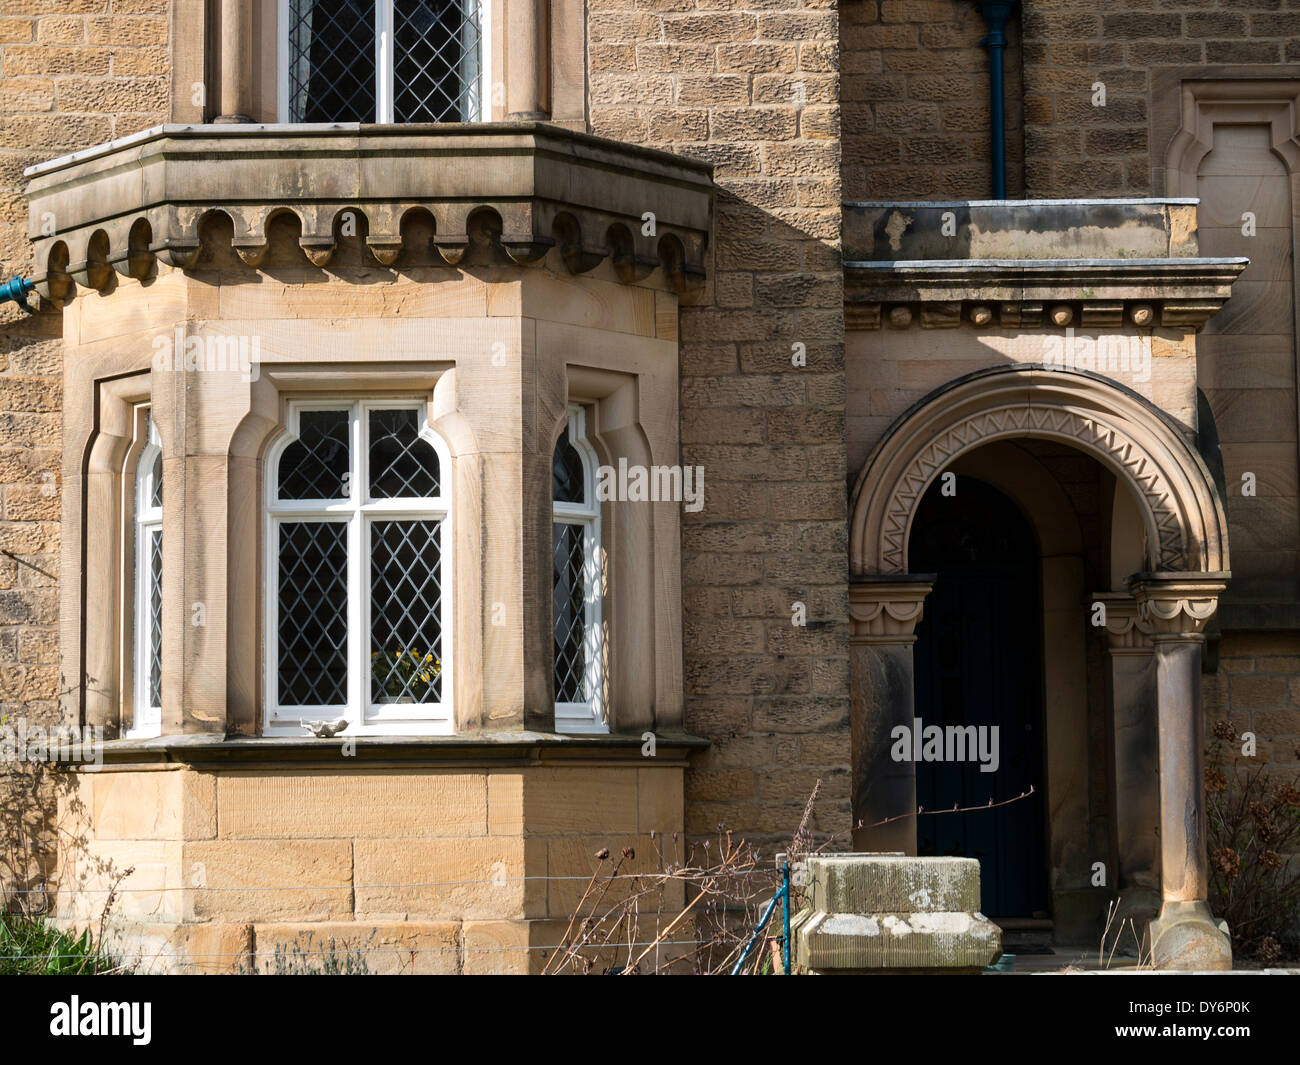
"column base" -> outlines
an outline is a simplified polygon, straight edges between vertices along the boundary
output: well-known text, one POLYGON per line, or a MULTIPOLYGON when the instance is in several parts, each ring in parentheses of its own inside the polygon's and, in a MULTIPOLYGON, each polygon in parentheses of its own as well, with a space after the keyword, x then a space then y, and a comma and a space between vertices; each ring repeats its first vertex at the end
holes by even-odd
POLYGON ((1226 922, 1216 921, 1204 901, 1177 903, 1167 901, 1149 927, 1154 968, 1164 970, 1187 971, 1223 971, 1232 969, 1232 952, 1226 922))

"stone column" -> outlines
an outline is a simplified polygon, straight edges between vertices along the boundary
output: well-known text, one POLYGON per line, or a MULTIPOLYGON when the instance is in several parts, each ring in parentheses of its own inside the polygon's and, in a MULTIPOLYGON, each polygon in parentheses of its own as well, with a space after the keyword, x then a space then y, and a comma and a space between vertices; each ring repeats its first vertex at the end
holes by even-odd
POLYGON ((861 851, 900 851, 907 855, 916 854, 916 806, 915 765, 911 760, 895 761, 891 755, 894 729, 904 726, 910 735, 914 722, 913 651, 916 624, 921 620, 924 600, 933 586, 934 575, 897 575, 875 578, 856 578, 850 585, 852 808, 854 849, 861 851))
POLYGON ((1108 635, 1113 736, 1113 780, 1112 813, 1116 830, 1117 860, 1114 881, 1119 898, 1119 921, 1131 918, 1140 930, 1160 910, 1159 819, 1159 757, 1154 659, 1150 627, 1140 618, 1138 604, 1132 596, 1121 593, 1102 593, 1093 598, 1106 606, 1105 627, 1108 635))
POLYGON ((251 69, 253 50, 252 22, 253 18, 252 0, 220 0, 220 88, 219 113, 213 120, 217 123, 253 123, 251 97, 252 84, 251 69))
POLYGON ((549 0, 510 0, 506 27, 507 79, 506 86, 507 120, 546 120, 550 116, 547 104, 548 58, 549 54, 547 25, 549 16, 549 0))
POLYGON ((1225 924, 1215 922, 1208 905, 1208 871, 1203 780, 1203 732, 1200 699, 1201 648, 1204 641, 1203 629, 1215 610, 1227 574, 1139 574, 1130 580, 1142 620, 1152 631, 1159 743, 1161 862, 1161 914, 1150 925, 1153 959, 1157 969, 1218 970, 1231 968, 1232 956, 1225 924))

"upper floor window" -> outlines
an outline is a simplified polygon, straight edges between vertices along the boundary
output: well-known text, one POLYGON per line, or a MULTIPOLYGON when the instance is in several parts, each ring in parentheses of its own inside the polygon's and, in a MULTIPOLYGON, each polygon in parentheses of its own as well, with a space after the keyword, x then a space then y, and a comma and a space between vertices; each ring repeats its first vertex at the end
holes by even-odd
POLYGON ((157 735, 161 729, 162 623, 162 503, 163 499, 162 458, 160 440, 151 416, 146 415, 146 442, 137 459, 134 493, 135 580, 134 585, 134 690, 132 702, 133 719, 130 734, 137 736, 157 735))
POLYGON ((302 402, 289 406, 290 438, 273 452, 267 468, 267 730, 302 735, 301 721, 347 719, 347 732, 448 733, 452 731, 449 610, 449 498, 443 486, 448 467, 443 446, 428 425, 423 402, 384 401, 302 402))
POLYGON ((280 121, 299 123, 360 122, 364 123, 473 122, 486 115, 488 54, 487 0, 281 0, 280 73, 280 121))
POLYGON ((586 437, 584 409, 576 405, 570 408, 568 424, 555 445, 552 464, 553 528, 553 605, 555 716, 557 732, 608 732, 604 703, 604 646, 602 622, 602 584, 600 510, 596 495, 596 455, 586 437))

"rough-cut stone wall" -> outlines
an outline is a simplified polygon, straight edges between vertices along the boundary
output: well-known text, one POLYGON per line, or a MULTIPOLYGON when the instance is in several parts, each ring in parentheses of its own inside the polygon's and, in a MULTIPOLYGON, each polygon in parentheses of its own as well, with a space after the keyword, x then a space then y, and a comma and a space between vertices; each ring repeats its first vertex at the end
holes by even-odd
POLYGON ((1047 197, 1151 195, 1151 165, 1160 166, 1167 144, 1149 144, 1149 112, 1156 68, 1205 66, 1209 68, 1249 64, 1276 65, 1277 76, 1288 76, 1284 64, 1300 61, 1300 12, 1290 0, 1201 0, 1173 4, 1167 0, 1129 0, 1105 5, 1081 4, 1074 0, 1027 0, 1022 14, 1026 195, 1047 197), (1106 88, 1105 106, 1093 106, 1093 86, 1100 81, 1106 88))
POLYGON ((1228 720, 1237 736, 1249 731, 1254 732, 1258 741, 1256 758, 1239 758, 1241 765, 1267 764, 1280 770, 1300 770, 1300 633, 1276 633, 1272 634, 1226 634, 1220 642, 1217 672, 1203 677, 1203 700, 1208 736, 1215 721, 1228 720))
MULTIPOLYGON (((991 195, 988 53, 980 43, 988 28, 972 0, 844 0, 841 7, 844 192, 847 200, 983 198, 991 195)), ((1024 191, 1019 27, 1014 19, 1008 27, 1005 72, 1008 195, 1015 197, 1024 191)))
MULTIPOLYGON (((27 166, 161 123, 166 120, 169 74, 167 0, 4 0, 0 20, 0 277, 31 275, 23 171, 27 166)), ((0 717, 40 723, 55 720, 57 689, 57 596, 61 381, 60 317, 52 313, 30 318, 13 304, 0 305, 0 672, 0 717)), ((0 802, 5 810, 0 830, 29 805, 0 768, 0 802)), ((0 849, 0 880, 5 877, 17 840, 7 831, 0 849)))
POLYGON ((821 825, 848 828, 848 698, 842 277, 840 266, 840 132, 837 13, 833 0, 776 0, 752 5, 743 0, 591 0, 588 23, 592 131, 714 162, 721 191, 716 211, 715 262, 703 304, 681 311, 682 462, 705 467, 705 508, 683 517, 683 569, 686 725, 716 744, 687 778, 687 831, 702 835, 721 822, 753 841, 789 838, 817 778, 823 779, 821 825), (793 625, 797 604, 805 604, 807 625, 793 625))

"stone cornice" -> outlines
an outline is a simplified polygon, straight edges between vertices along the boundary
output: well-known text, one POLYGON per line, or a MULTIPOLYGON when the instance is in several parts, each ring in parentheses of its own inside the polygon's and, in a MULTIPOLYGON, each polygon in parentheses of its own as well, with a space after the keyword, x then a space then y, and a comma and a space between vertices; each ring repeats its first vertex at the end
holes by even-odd
POLYGON ((845 261, 846 317, 851 328, 907 327, 915 322, 924 328, 952 328, 965 324, 977 327, 1034 328, 1153 326, 1199 329, 1230 297, 1231 287, 1249 263, 1245 258, 1084 259, 981 259, 845 261))
POLYGON ((181 270, 200 267, 213 215, 229 217, 230 242, 242 262, 255 269, 268 253, 270 225, 286 213, 295 217, 304 266, 326 267, 339 244, 341 226, 357 225, 374 267, 457 266, 475 242, 492 245, 499 262, 534 266, 556 248, 566 269, 582 274, 609 258, 620 281, 647 282, 686 294, 702 285, 712 220, 713 187, 710 165, 539 123, 487 123, 466 125, 162 126, 28 169, 29 235, 34 242, 38 293, 60 303, 80 286, 105 291, 116 273, 145 280, 155 269, 156 257, 181 270))

